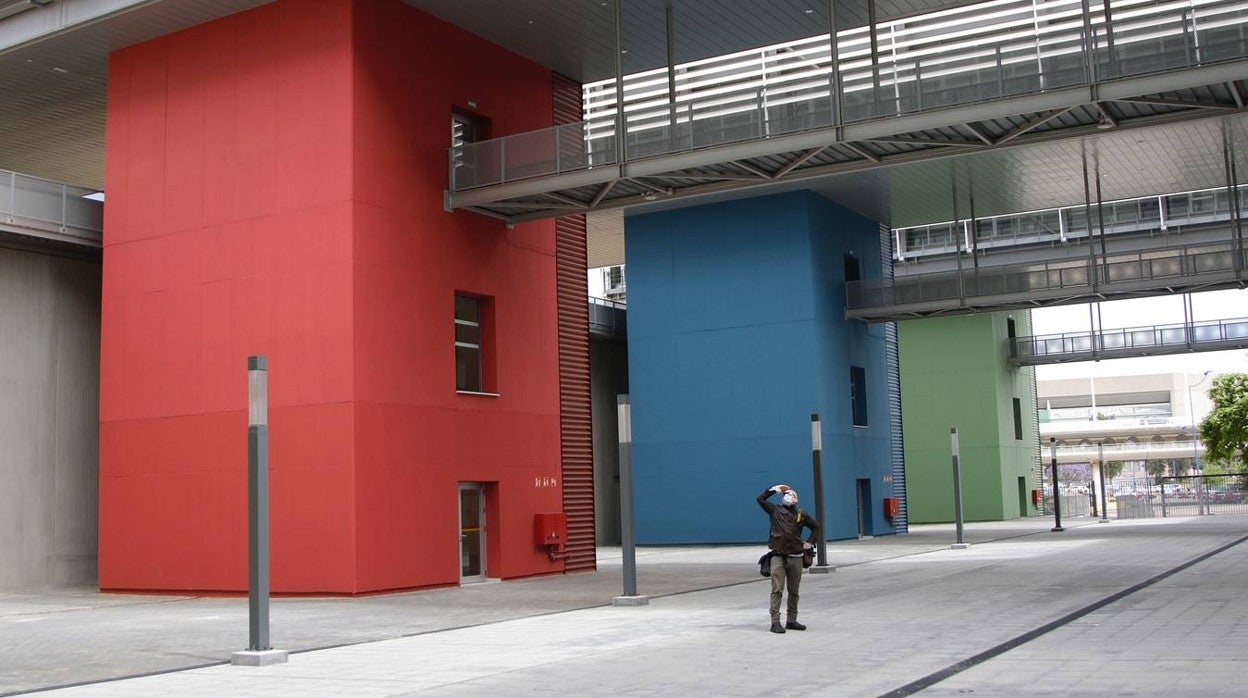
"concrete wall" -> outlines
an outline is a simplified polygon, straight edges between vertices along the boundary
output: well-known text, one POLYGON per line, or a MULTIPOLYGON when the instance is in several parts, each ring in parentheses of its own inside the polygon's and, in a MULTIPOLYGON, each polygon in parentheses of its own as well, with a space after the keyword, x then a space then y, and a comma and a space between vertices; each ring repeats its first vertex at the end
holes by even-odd
POLYGON ((602 341, 591 343, 591 389, 592 399, 595 523, 595 538, 598 545, 619 545, 621 541, 619 513, 619 477, 617 396, 628 391, 627 364, 627 346, 625 342, 611 342, 602 341))
POLYGON ((93 584, 96 577, 100 291, 100 264, 0 248, 0 483, 0 587, 93 584))
POLYGON ((1017 336, 1029 333, 1029 318, 1025 312, 1017 312, 926 319, 899 323, 904 435, 909 520, 915 523, 953 521, 953 509, 950 428, 958 427, 964 516, 966 520, 1003 520, 1035 513, 1028 495, 1020 502, 1019 477, 1023 477, 1025 494, 1037 486, 1033 470, 1036 438, 1031 368, 1017 368, 1008 364, 1007 323, 1014 318, 1017 336), (1022 438, 1015 438, 1013 399, 1021 401, 1022 438))

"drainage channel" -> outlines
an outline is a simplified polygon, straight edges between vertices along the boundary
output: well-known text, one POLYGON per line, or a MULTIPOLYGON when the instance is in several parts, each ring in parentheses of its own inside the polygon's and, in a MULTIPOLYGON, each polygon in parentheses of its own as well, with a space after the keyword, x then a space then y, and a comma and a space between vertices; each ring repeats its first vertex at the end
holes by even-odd
POLYGON ((899 698, 912 695, 1048 633, 1187 569, 1248 540, 1248 534, 1134 585, 1086 605, 1059 618, 935 672, 883 694, 878 698, 899 698))

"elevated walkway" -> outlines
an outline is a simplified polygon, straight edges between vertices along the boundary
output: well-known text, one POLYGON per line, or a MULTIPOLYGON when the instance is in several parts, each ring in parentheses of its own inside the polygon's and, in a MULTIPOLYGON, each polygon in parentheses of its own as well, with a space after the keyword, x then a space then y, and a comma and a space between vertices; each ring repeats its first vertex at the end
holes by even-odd
POLYGON ((1248 318, 1232 319, 1114 329, 1103 329, 1098 332, 1086 332, 1018 337, 1011 341, 1009 362, 1016 365, 1036 365, 1209 351, 1230 350, 1248 348, 1248 318))
POLYGON ((893 321, 943 315, 1072 304, 1210 290, 1246 287, 1248 260, 1242 238, 1224 231, 1209 242, 1172 246, 1166 237, 1148 239, 1140 249, 1078 259, 1062 258, 1027 264, 996 266, 883 279, 871 279, 848 283, 846 317, 873 322, 893 321))
POLYGON ((586 86, 586 121, 454 147, 450 151, 447 209, 465 209, 517 222, 774 184, 1095 133, 1104 128, 1119 129, 1178 122, 1244 110, 1248 88, 1248 4, 1240 0, 1116 2, 1112 13, 1068 0, 993 0, 875 25, 785 43, 626 76, 618 88, 615 79, 586 86))
POLYGON ((99 250, 102 246, 103 202, 87 197, 96 191, 8 171, 0 170, 0 243, 25 247, 73 247, 99 250))
POLYGON ((906 276, 968 268, 978 264, 996 266, 1051 260, 1062 256, 1073 259, 1089 257, 1088 241, 1098 246, 1103 238, 1112 251, 1138 250, 1157 243, 1132 244, 1129 239, 1167 236, 1176 243, 1206 242, 1234 237, 1236 214, 1242 218, 1248 210, 1248 187, 1241 185, 1233 189, 1221 188, 1104 202, 1099 208, 1095 202, 1037 211, 894 229, 894 276, 906 276))

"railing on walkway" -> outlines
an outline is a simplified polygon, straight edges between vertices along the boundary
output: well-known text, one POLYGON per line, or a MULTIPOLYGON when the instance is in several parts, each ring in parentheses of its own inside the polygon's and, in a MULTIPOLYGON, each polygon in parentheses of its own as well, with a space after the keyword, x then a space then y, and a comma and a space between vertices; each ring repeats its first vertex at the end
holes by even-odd
POLYGON ((1248 318, 1238 318, 1113 329, 1103 329, 1097 332, 1077 332, 1019 337, 1009 340, 1011 363, 1023 365, 1103 358, 1114 358, 1120 355, 1140 356, 1152 353, 1169 353, 1173 350, 1211 350, 1234 349, 1248 347, 1248 318))
MULTIPOLYGON (((971 251, 1027 245, 1062 243, 1082 240, 1102 230, 1108 235, 1169 231, 1186 227, 1223 223, 1234 220, 1236 208, 1227 188, 1219 188, 1157 196, 1104 202, 1101 207, 1080 205, 975 219, 973 236, 969 219, 896 229, 897 249, 894 257, 899 260, 921 260, 925 257, 961 253, 970 255, 971 251), (1088 227, 1088 209, 1091 208, 1093 225, 1088 227)), ((1239 216, 1248 211, 1248 186, 1237 187, 1239 216)))
POLYGON ((103 202, 85 197, 97 191, 0 169, 0 228, 16 232, 29 232, 37 236, 54 236, 58 239, 78 242, 94 246, 100 246, 103 226, 103 202))
POLYGON ((1096 294, 1102 295, 1163 289, 1183 288, 1217 280, 1234 282, 1245 268, 1246 252, 1233 241, 1208 245, 1171 247, 1144 251, 1114 254, 1095 260, 1064 260, 1030 264, 968 269, 961 272, 943 272, 913 275, 891 279, 868 279, 847 283, 847 311, 881 309, 904 310, 905 306, 958 308, 964 305, 997 306, 1010 303, 1035 302, 1096 294))
MULTIPOLYGON (((1179 441, 1123 441, 1112 443, 1099 443, 1057 444, 1054 449, 1060 462, 1094 461, 1103 454, 1110 460, 1153 460, 1172 457, 1184 457, 1191 456, 1193 452, 1192 441, 1190 439, 1179 441), (1179 453, 1176 456, 1162 454, 1169 454, 1179 453)), ((1196 452, 1204 454, 1204 445, 1198 442, 1196 452)))
POLYGON ((627 333, 627 325, 626 304, 601 298, 589 297, 589 328, 591 336, 611 338, 624 338, 627 333))
POLYGON ((666 67, 623 77, 624 109, 618 110, 615 79, 585 85, 586 121, 454 147, 449 154, 451 191, 616 164, 619 121, 623 120, 625 159, 640 159, 836 125, 1091 84, 1127 77, 1248 57, 1248 4, 1242 0, 1114 0, 1109 7, 1092 1, 1085 17, 1079 0, 992 0, 875 25, 874 52, 870 26, 837 32, 835 62, 828 34, 677 65, 674 92, 670 91, 666 67))

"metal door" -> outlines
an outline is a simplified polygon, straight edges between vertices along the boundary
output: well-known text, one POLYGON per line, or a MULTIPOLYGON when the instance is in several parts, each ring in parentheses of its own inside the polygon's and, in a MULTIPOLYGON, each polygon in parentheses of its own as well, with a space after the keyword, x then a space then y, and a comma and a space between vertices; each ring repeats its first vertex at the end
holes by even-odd
POLYGON ((459 487, 461 583, 482 581, 486 580, 485 553, 485 522, 483 488, 479 483, 461 483, 459 487))

